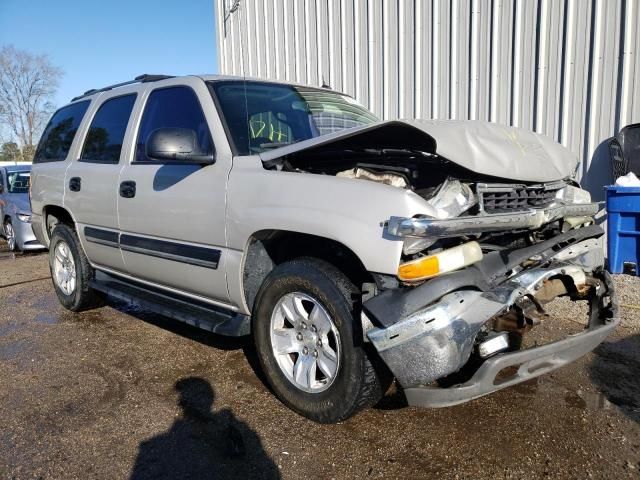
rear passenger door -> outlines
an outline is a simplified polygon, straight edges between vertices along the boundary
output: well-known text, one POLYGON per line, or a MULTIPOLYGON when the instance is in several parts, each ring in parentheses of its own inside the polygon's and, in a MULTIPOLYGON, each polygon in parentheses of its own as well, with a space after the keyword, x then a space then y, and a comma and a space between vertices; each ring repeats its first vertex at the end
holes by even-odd
POLYGON ((120 175, 121 190, 118 199, 119 222, 121 231, 120 245, 128 273, 137 279, 170 289, 174 292, 201 297, 227 305, 228 297, 225 269, 225 210, 226 184, 231 162, 229 155, 216 155, 216 163, 205 166, 187 161, 163 161, 146 156, 146 145, 151 133, 160 128, 181 128, 195 132, 197 147, 202 154, 215 152, 214 139, 218 135, 224 135, 210 94, 204 82, 198 79, 182 78, 167 86, 149 86, 135 138, 135 148, 130 163, 124 167, 120 175), (210 128, 217 121, 216 129, 210 128))
POLYGON ((117 196, 119 175, 122 164, 121 160, 129 150, 125 139, 130 135, 128 125, 138 95, 134 92, 99 97, 88 114, 89 121, 78 159, 72 162, 66 173, 65 186, 65 204, 74 215, 80 237, 87 255, 91 262, 97 266, 121 272, 125 271, 124 262, 119 249, 118 240, 117 196))

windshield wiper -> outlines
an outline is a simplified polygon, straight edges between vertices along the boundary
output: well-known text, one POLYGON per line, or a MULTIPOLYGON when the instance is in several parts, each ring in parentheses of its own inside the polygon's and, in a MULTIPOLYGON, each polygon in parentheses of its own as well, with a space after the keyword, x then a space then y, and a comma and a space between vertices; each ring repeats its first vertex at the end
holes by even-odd
POLYGON ((295 141, 279 142, 272 142, 264 143, 260 144, 260 148, 264 148, 266 149, 273 148, 277 148, 286 146, 291 145, 300 141, 302 140, 293 140, 295 141))

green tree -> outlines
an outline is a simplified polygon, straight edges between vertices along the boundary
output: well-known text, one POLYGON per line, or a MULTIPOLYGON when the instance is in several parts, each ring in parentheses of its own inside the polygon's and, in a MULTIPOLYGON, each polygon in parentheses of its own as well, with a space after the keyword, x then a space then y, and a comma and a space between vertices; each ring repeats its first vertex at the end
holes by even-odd
POLYGON ((19 146, 14 142, 4 142, 0 148, 0 161, 15 162, 22 161, 22 155, 19 146))
POLYGON ((24 145, 22 148, 22 160, 26 162, 32 162, 35 153, 36 147, 35 145, 24 145))

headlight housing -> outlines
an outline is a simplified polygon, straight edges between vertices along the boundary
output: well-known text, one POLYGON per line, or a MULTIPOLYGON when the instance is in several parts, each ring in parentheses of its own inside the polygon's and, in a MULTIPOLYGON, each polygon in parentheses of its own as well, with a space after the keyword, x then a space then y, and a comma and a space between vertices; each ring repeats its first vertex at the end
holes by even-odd
MULTIPOLYGON (((426 202, 436 209, 435 218, 440 219, 454 218, 459 216, 474 206, 477 202, 477 198, 469 185, 454 179, 447 179, 441 185, 436 194, 426 202)), ((419 252, 434 244, 436 240, 428 238, 408 238, 404 241, 403 250, 403 254, 410 255, 419 252)))
POLYGON ((584 204, 591 203, 591 196, 589 192, 578 187, 568 185, 557 192, 556 199, 563 201, 566 204, 584 204))
POLYGON ((470 186, 454 179, 447 179, 440 187, 436 194, 432 198, 427 201, 430 205, 437 209, 436 217, 440 219, 453 218, 457 217, 471 208, 477 203, 477 199, 470 186))
POLYGON ((26 223, 30 223, 31 221, 31 216, 30 214, 18 213, 17 216, 20 221, 26 223))

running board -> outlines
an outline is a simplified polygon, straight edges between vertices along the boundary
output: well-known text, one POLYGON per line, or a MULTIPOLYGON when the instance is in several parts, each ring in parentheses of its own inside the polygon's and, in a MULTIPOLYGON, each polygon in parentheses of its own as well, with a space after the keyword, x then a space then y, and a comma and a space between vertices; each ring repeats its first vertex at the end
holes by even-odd
POLYGON ((129 281, 101 272, 96 272, 96 279, 90 281, 91 288, 108 295, 119 300, 137 305, 145 309, 172 319, 180 321, 204 330, 227 336, 242 336, 250 334, 250 322, 248 316, 181 296, 129 281))

